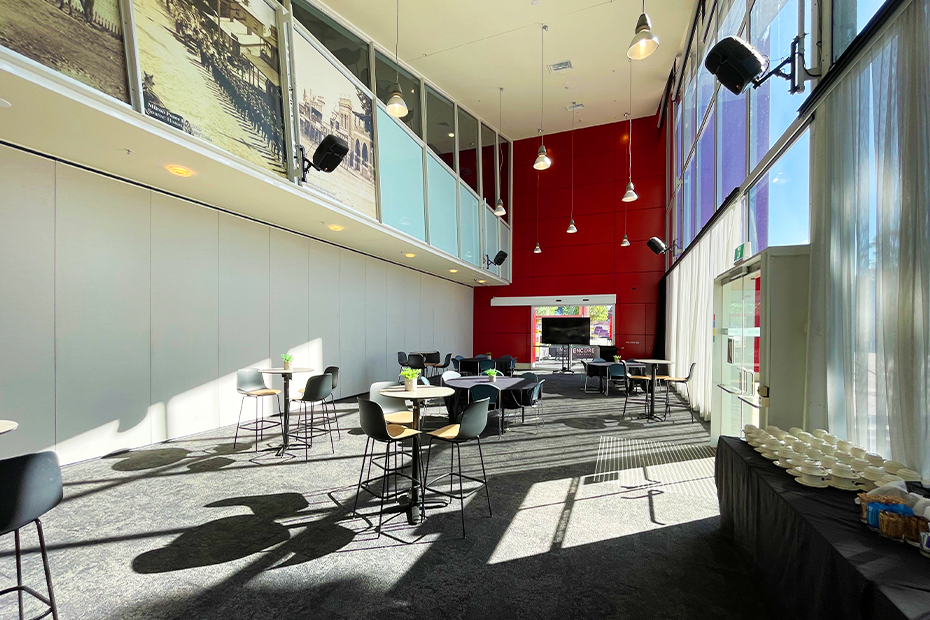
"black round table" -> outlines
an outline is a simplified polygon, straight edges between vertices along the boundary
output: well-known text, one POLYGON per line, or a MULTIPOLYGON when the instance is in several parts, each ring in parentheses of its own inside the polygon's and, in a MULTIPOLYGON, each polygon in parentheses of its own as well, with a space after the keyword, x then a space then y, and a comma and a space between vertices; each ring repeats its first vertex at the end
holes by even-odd
POLYGON ((501 408, 519 409, 518 393, 523 391, 532 390, 537 383, 530 378, 515 376, 511 377, 499 376, 493 384, 487 376, 475 376, 452 379, 444 381, 444 385, 453 388, 455 393, 445 399, 447 409, 449 413, 450 421, 456 421, 469 403, 469 390, 476 385, 485 384, 495 385, 501 391, 501 408))
POLYGON ((512 359, 506 358, 464 358, 459 361, 459 368, 460 372, 466 372, 478 374, 479 362, 493 360, 495 369, 503 373, 509 373, 511 370, 511 365, 512 359), (462 366, 467 364, 467 368, 462 366))

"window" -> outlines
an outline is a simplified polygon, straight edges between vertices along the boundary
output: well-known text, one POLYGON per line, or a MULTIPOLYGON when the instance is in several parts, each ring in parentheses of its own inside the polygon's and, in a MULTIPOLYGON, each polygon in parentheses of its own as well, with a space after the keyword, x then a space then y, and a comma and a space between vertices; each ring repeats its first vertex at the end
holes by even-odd
POLYGON ((683 178, 682 187, 682 211, 683 223, 682 230, 683 240, 683 247, 688 247, 693 239, 695 234, 694 217, 694 188, 693 180, 694 162, 692 158, 686 167, 683 178))
POLYGON ((675 102, 676 121, 674 134, 675 148, 675 155, 673 171, 673 177, 676 179, 680 178, 683 163, 682 154, 682 110, 681 99, 675 102))
MULTIPOLYGON (((751 107, 750 114, 751 168, 758 164, 795 118, 802 98, 790 95, 788 82, 778 77, 773 77, 760 87, 749 92, 751 107)), ((756 0, 751 12, 751 44, 774 65, 789 54, 792 41, 798 33, 798 0, 756 0)))
POLYGON ((832 9, 833 25, 833 33, 832 52, 834 61, 846 50, 852 41, 884 4, 884 0, 834 0, 832 9))
POLYGON ((704 62, 707 52, 713 47, 716 42, 716 34, 714 25, 716 13, 714 9, 714 14, 707 21, 704 26, 707 30, 707 37, 701 49, 700 62, 696 68, 698 83, 697 89, 698 93, 697 109, 698 123, 702 120, 713 98, 714 92, 716 85, 716 80, 712 74, 704 68, 704 62))
MULTIPOLYGON (((683 126, 683 156, 687 158, 695 139, 696 129, 695 115, 696 105, 696 79, 689 78, 684 95, 683 126)), ((691 73, 690 68, 691 64, 689 60, 689 70, 687 74, 689 77, 691 73)))
POLYGON ((809 243, 810 237, 810 147, 809 132, 806 131, 757 183, 749 190, 749 230, 748 237, 754 254, 768 247, 809 243))
POLYGON ((696 227, 695 234, 707 223, 712 216, 718 203, 715 197, 715 155, 714 122, 715 112, 712 110, 698 144, 696 155, 695 191, 697 207, 696 212, 696 221, 700 224, 696 227))
POLYGON ((299 23, 325 47, 356 77, 367 86, 371 87, 369 48, 367 43, 305 0, 293 0, 292 5, 294 16, 299 23))
POLYGON ((472 188, 475 192, 479 191, 478 176, 479 178, 477 150, 478 146, 478 121, 459 107, 458 112, 458 169, 460 178, 472 188))
POLYGON ((455 147, 455 135, 454 131, 455 123, 454 107, 452 103, 427 86, 426 91, 426 134, 425 138, 428 146, 444 162, 452 169, 455 169, 454 151, 455 147))
POLYGON ((496 158, 495 154, 497 149, 496 142, 496 133, 486 125, 481 123, 481 177, 482 197, 492 209, 495 205, 497 197, 496 158))
POLYGON ((716 113, 719 118, 717 137, 716 160, 717 158, 716 200, 718 205, 736 188, 742 184, 747 174, 746 155, 746 102, 743 97, 737 97, 725 88, 720 88, 717 94, 716 113))
POLYGON ((392 93, 392 84, 399 83, 403 98, 408 110, 406 117, 398 119, 414 132, 418 137, 422 137, 420 101, 420 79, 395 64, 394 61, 379 52, 376 52, 375 70, 376 90, 377 98, 386 105, 392 93))

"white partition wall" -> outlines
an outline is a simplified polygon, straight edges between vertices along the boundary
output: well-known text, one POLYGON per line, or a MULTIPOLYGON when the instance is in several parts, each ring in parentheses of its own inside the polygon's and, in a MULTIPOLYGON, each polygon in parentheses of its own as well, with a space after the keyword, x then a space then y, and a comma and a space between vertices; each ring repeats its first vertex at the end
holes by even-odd
POLYGON ((472 289, 434 276, 7 147, 0 147, 0 313, 0 417, 20 421, 20 429, 0 437, 0 458, 54 448, 67 463, 236 423, 241 400, 235 388, 237 368, 281 364, 280 353, 294 354, 296 364, 322 371, 327 365, 341 366, 337 398, 367 392, 370 382, 397 378, 396 351, 432 349, 469 355, 472 347, 472 289))

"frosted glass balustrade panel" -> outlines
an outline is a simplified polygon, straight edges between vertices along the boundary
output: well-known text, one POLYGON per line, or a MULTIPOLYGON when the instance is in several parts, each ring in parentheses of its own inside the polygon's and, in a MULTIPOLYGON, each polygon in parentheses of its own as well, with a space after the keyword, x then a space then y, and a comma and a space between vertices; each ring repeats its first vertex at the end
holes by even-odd
POLYGON ((458 257, 458 230, 456 196, 456 181, 454 176, 438 161, 431 154, 427 159, 429 221, 430 245, 458 257))
POLYGON ((377 129, 378 139, 379 179, 381 194, 381 217, 383 223, 425 242, 425 204, 423 186, 423 148, 385 112, 379 108, 377 114, 378 125, 377 129))
MULTIPOLYGON (((493 261, 499 249, 498 230, 498 219, 490 209, 483 207, 485 222, 485 255, 493 261)), ((500 275, 500 269, 497 265, 491 264, 489 270, 496 275, 500 275)))
POLYGON ((513 258, 511 248, 511 230, 501 220, 499 223, 499 229, 500 249, 508 253, 508 257, 504 263, 500 268, 500 273, 501 277, 508 281, 512 280, 511 262, 513 258))

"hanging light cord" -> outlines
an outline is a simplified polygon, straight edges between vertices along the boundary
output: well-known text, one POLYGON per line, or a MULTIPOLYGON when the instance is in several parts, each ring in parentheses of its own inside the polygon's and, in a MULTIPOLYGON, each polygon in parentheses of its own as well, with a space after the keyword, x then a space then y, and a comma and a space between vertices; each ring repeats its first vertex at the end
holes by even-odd
POLYGON ((630 74, 629 85, 629 111, 628 115, 629 121, 628 152, 628 164, 629 180, 631 183, 632 169, 632 158, 631 154, 632 132, 632 60, 628 60, 630 69, 629 76, 630 74))
POLYGON ((539 180, 540 174, 537 170, 536 175, 537 176, 536 183, 536 227, 537 247, 539 244, 539 184, 539 180))
POLYGON ((500 133, 502 130, 502 99, 503 87, 499 87, 499 109, 498 142, 498 162, 499 166, 498 175, 498 199, 502 198, 503 191, 502 174, 503 159, 502 146, 500 137, 500 133))
POLYGON ((399 65, 398 55, 399 35, 399 0, 396 0, 396 22, 395 45, 395 63, 399 65))
POLYGON ((543 143, 544 110, 544 70, 545 66, 544 59, 544 34, 549 27, 544 23, 541 30, 541 90, 540 88, 541 95, 541 107, 540 130, 540 144, 543 143))
POLYGON ((574 142, 575 108, 576 102, 572 101, 572 118, 571 139, 571 156, 572 160, 570 178, 571 185, 570 214, 570 223, 573 222, 574 185, 573 177, 574 179, 574 148, 573 146, 574 142))

